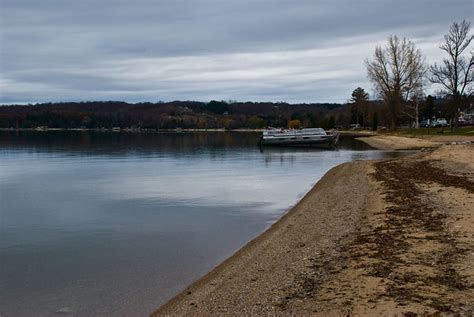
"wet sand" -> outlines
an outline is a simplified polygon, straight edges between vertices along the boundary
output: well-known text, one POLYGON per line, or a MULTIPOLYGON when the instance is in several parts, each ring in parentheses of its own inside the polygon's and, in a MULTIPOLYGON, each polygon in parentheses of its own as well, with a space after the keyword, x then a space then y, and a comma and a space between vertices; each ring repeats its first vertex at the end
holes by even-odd
POLYGON ((436 149, 405 157, 375 162, 363 161, 343 164, 330 170, 300 202, 268 230, 245 246, 238 252, 156 311, 154 316, 211 315, 316 315, 325 316, 354 315, 401 315, 411 316, 431 314, 465 315, 470 316, 474 314, 474 230, 474 145, 438 145, 436 149))

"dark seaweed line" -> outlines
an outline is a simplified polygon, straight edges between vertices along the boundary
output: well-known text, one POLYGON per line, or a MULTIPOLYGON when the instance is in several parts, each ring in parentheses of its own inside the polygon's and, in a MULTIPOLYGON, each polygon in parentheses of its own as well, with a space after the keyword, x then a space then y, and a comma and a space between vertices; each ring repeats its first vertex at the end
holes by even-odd
MULTIPOLYGON (((375 228, 367 234, 359 235, 355 245, 363 245, 370 250, 368 256, 377 262, 373 265, 368 275, 374 276, 388 280, 388 286, 383 296, 394 298, 401 306, 410 303, 421 303, 443 312, 458 313, 463 303, 454 303, 441 296, 432 296, 422 295, 417 289, 421 286, 437 287, 442 285, 453 290, 463 290, 470 287, 454 268, 452 264, 458 260, 466 251, 458 246, 454 237, 444 229, 447 216, 436 211, 422 199, 423 191, 418 188, 417 183, 435 182, 445 186, 451 186, 465 189, 470 192, 474 192, 474 183, 463 177, 448 174, 443 170, 426 161, 418 161, 406 163, 395 160, 376 162, 373 177, 380 182, 385 190, 385 201, 392 206, 386 210, 385 225, 375 228), (437 273, 435 277, 428 278, 420 276, 412 272, 401 274, 396 269, 409 264, 400 257, 406 254, 411 248, 409 235, 421 232, 425 233, 425 239, 435 241, 443 246, 442 251, 432 256, 436 259, 435 264, 437 273)), ((431 260, 415 259, 425 265, 430 265, 431 260)))

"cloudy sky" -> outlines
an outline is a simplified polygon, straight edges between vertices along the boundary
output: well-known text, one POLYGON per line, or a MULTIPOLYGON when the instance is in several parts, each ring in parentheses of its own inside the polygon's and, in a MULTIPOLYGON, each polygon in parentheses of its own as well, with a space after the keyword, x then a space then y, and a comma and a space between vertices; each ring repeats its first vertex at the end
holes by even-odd
MULTIPOLYGON (((267 0, 168 0, 0 0, 0 103, 22 103, 51 101, 122 100, 130 102, 168 100, 238 100, 304 102, 346 102, 354 88, 361 86, 372 93, 371 85, 367 81, 364 60, 372 55, 375 45, 383 44, 389 35, 394 34, 411 38, 423 52, 428 62, 440 61, 442 55, 438 46, 452 21, 473 20, 474 0, 365 0, 353 1, 331 0, 267 0)), ((427 87, 428 93, 437 87, 427 87)))

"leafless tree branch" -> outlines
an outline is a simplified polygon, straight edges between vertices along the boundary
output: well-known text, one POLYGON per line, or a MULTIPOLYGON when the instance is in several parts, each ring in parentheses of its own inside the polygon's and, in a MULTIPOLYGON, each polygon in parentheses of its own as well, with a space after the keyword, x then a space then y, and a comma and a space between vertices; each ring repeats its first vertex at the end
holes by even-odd
POLYGON ((396 36, 390 36, 386 48, 376 47, 372 60, 366 60, 367 72, 369 80, 373 83, 378 94, 384 98, 389 105, 391 120, 391 129, 395 128, 398 114, 401 110, 402 105, 406 103, 415 93, 423 87, 426 70, 424 59, 420 51, 416 49, 414 44, 409 40, 405 38, 401 39, 396 36))
POLYGON ((469 35, 470 27, 470 23, 464 20, 460 23, 454 22, 451 26, 448 32, 444 37, 444 41, 439 47, 448 54, 448 58, 444 59, 442 65, 433 64, 430 68, 431 75, 430 78, 431 83, 439 84, 446 89, 446 93, 452 95, 456 101, 465 94, 466 88, 474 82, 474 56, 469 59, 461 55, 467 50, 474 37, 474 35, 469 35))

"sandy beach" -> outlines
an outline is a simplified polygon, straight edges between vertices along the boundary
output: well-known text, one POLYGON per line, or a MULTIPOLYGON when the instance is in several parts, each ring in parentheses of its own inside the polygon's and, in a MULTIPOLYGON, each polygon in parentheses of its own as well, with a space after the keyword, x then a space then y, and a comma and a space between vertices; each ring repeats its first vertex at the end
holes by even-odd
POLYGON ((357 139, 362 141, 366 143, 375 148, 385 150, 408 150, 426 148, 431 148, 440 146, 443 143, 434 141, 415 138, 411 138, 396 136, 374 136, 370 137, 362 137, 357 139))
POLYGON ((412 155, 383 161, 358 161, 340 165, 330 170, 300 202, 265 232, 242 248, 235 254, 156 311, 153 316, 214 315, 313 315, 319 316, 365 315, 453 315, 472 316, 474 312, 474 189, 474 144, 447 145, 440 141, 387 136, 376 136, 362 139, 369 144, 382 149, 427 149, 412 155))

